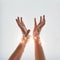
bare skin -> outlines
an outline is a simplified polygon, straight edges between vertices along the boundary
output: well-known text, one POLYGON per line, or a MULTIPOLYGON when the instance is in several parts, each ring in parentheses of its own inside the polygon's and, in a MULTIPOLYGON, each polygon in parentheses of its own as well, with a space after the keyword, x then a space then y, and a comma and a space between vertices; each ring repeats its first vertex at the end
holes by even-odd
POLYGON ((37 24, 36 19, 35 17, 34 20, 34 25, 33 36, 35 44, 35 60, 45 60, 45 58, 43 50, 41 45, 40 38, 39 36, 42 29, 45 24, 45 15, 42 16, 44 17, 40 16, 40 20, 39 24, 37 24))
POLYGON ((24 51, 24 49, 29 38, 29 34, 30 30, 28 29, 27 31, 27 29, 23 21, 22 22, 22 17, 18 18, 20 17, 17 17, 16 21, 23 34, 23 35, 22 39, 20 43, 14 52, 10 57, 9 60, 21 60, 21 57, 24 51))
MULTIPOLYGON (((35 46, 35 60, 45 60, 45 58, 43 50, 41 45, 40 38, 39 36, 42 29, 45 24, 45 17, 44 14, 42 18, 42 16, 40 16, 40 20, 39 24, 37 24, 36 19, 35 17, 34 20, 34 26, 33 35, 35 46)), ((14 52, 10 57, 9 60, 21 60, 21 57, 24 51, 24 49, 29 38, 29 34, 30 30, 28 28, 28 31, 24 24, 22 20, 22 16, 21 18, 17 17, 16 21, 23 34, 23 35, 22 39, 20 43, 14 52)))

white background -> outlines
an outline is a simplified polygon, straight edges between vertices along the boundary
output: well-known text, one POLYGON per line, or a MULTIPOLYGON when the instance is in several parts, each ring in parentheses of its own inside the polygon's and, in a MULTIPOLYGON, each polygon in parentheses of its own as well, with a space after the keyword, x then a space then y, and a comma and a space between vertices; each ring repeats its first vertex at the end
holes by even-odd
POLYGON ((45 54, 46 60, 60 60, 60 0, 0 0, 0 60, 8 60, 9 56, 11 55, 18 45, 20 43, 22 36, 21 30, 19 28, 15 20, 17 17, 18 16, 22 16, 23 18, 23 20, 26 26, 31 29, 31 34, 30 32, 31 37, 25 48, 25 51, 24 52, 21 60, 35 60, 34 49, 34 43, 32 35, 33 28, 34 22, 33 20, 35 16, 37 18, 37 22, 39 22, 39 18, 41 15, 45 15, 46 17, 46 24, 42 30, 41 35, 41 40, 43 48, 45 54))

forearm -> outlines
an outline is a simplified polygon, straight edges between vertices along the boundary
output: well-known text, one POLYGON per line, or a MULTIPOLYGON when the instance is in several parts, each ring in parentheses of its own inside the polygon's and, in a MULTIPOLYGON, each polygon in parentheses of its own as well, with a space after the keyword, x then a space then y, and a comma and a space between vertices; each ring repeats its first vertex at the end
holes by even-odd
POLYGON ((40 40, 39 39, 38 37, 35 41, 35 60, 45 60, 44 52, 43 51, 40 40))
POLYGON ((23 39, 23 40, 18 46, 14 52, 10 57, 9 60, 20 60, 25 47, 27 41, 23 39))

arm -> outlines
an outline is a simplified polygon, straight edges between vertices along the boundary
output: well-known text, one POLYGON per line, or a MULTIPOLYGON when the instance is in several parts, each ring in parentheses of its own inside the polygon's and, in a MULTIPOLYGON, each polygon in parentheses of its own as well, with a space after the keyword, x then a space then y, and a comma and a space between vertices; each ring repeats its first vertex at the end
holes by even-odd
POLYGON ((35 40, 35 60, 45 60, 45 58, 42 46, 41 45, 40 39, 38 38, 36 39, 35 40))
POLYGON ((35 60, 45 60, 45 58, 42 46, 41 45, 39 34, 40 34, 42 28, 45 24, 45 17, 44 15, 42 20, 42 16, 40 16, 40 21, 38 25, 37 26, 36 19, 35 17, 34 20, 35 24, 33 25, 35 25, 33 33, 33 35, 35 46, 35 60))
POLYGON ((23 52, 24 52, 24 49, 28 39, 27 37, 24 37, 14 52, 10 57, 9 60, 20 60, 23 52))
POLYGON ((23 52, 24 52, 24 49, 29 38, 29 35, 28 35, 30 31, 31 30, 27 30, 22 20, 22 16, 19 20, 19 16, 16 20, 16 21, 18 25, 21 29, 23 34, 23 37, 20 43, 14 52, 10 57, 9 60, 20 60, 23 52))

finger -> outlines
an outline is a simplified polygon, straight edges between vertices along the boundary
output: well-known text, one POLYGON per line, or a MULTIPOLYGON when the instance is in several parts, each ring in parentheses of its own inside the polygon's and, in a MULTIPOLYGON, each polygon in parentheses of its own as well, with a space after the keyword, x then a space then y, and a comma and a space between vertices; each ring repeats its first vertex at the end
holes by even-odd
POLYGON ((17 25, 18 23, 19 28, 21 28, 21 26, 18 19, 16 19, 17 25))
POLYGON ((42 16, 40 16, 40 21, 38 25, 39 26, 42 21, 42 16))
POLYGON ((42 16, 40 16, 40 23, 39 21, 38 27, 40 27, 42 23, 43 19, 42 21, 42 16))
POLYGON ((17 18, 16 21, 19 27, 20 27, 19 22, 19 20, 17 18))
POLYGON ((17 20, 19 20, 19 17, 17 17, 17 20))
POLYGON ((16 19, 16 21, 20 29, 22 30, 22 31, 24 35, 26 33, 23 27, 20 23, 20 20, 16 19))
POLYGON ((25 25, 23 21, 21 16, 21 23, 24 27, 25 25))
POLYGON ((25 31, 26 33, 27 31, 27 29, 22 19, 22 16, 21 19, 21 24, 22 26, 25 31))
POLYGON ((22 20, 22 16, 20 19, 22 20))
POLYGON ((43 15, 43 21, 45 25, 45 15, 43 15))
POLYGON ((21 23, 24 27, 25 26, 22 20, 22 17, 20 17, 21 23))
POLYGON ((43 19, 45 20, 45 15, 43 15, 43 19))
POLYGON ((19 17, 17 17, 16 21, 19 27, 20 27, 21 23, 19 17))
POLYGON ((34 26, 37 26, 36 18, 34 18, 34 26))
POLYGON ((42 21, 42 16, 40 16, 40 24, 42 21))
POLYGON ((29 28, 25 36, 27 36, 29 33, 30 31, 29 28))

